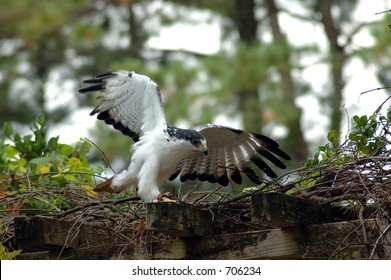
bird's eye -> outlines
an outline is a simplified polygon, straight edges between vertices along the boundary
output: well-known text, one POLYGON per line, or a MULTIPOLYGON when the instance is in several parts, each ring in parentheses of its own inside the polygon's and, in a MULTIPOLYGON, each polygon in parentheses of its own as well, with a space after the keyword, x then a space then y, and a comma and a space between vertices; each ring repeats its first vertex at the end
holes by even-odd
POLYGON ((200 145, 200 141, 197 139, 192 139, 191 141, 192 145, 196 146, 200 145))

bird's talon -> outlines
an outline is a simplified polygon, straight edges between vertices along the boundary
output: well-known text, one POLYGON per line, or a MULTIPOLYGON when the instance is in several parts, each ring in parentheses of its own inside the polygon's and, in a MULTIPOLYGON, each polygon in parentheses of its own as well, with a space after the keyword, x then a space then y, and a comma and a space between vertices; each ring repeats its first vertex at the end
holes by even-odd
POLYGON ((177 201, 178 200, 174 197, 168 192, 164 193, 162 193, 157 196, 158 197, 153 200, 153 203, 164 202, 172 202, 176 203, 177 201))

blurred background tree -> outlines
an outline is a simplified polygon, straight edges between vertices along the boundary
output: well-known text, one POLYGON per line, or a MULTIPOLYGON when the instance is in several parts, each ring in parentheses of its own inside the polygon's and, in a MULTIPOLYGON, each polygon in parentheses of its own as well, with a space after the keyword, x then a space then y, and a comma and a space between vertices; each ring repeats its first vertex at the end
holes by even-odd
MULTIPOLYGON (((22 129, 40 112, 45 113, 52 127, 68 121, 71 114, 85 106, 93 107, 94 97, 77 94, 81 79, 113 69, 127 69, 147 74, 159 84, 162 90, 168 121, 186 125, 211 122, 222 116, 249 131, 260 132, 275 138, 292 157, 294 163, 299 165, 305 162, 312 147, 318 143, 319 135, 306 135, 310 121, 316 120, 317 115, 308 120, 302 117, 307 105, 301 104, 300 98, 304 96, 315 96, 321 110, 318 114, 327 116, 328 129, 341 130, 341 122, 343 117, 344 91, 348 76, 345 71, 348 64, 354 59, 359 59, 366 65, 376 69, 380 83, 390 85, 389 30, 390 14, 385 14, 368 23, 366 19, 359 21, 353 19, 353 14, 359 1, 308 0, 303 1, 251 0, 182 0, 160 1, 132 0, 74 0, 68 1, 0 0, 1 7, 0 16, 0 123, 11 120, 22 129), (211 53, 200 52, 193 49, 169 49, 150 44, 166 28, 181 25, 196 25, 204 24, 217 25, 221 32, 219 49, 211 53), (316 32, 320 31, 323 41, 317 41, 293 26, 283 25, 287 18, 306 24, 316 32), (330 74, 325 77, 315 76, 316 81, 308 79, 305 72, 311 66, 324 65, 330 74), (367 30, 369 38, 375 42, 369 46, 362 46, 356 43, 355 38, 362 30, 367 30), (314 85, 326 80, 321 90, 315 89, 314 85), (295 37, 300 37, 303 43, 297 44, 295 37)), ((92 130, 93 139, 106 154, 110 160, 127 150, 131 141, 109 128, 92 130)), ((364 80, 361 86, 362 90, 379 86, 366 84, 364 80)), ((86 131, 73 131, 80 137, 86 137, 86 131)), ((183 40, 183 33, 178 33, 177 42, 183 40)), ((374 11, 368 11, 368 18, 374 17, 374 11)), ((99 123, 91 117, 90 123, 99 123)), ((211 43, 205 40, 199 45, 211 43)))

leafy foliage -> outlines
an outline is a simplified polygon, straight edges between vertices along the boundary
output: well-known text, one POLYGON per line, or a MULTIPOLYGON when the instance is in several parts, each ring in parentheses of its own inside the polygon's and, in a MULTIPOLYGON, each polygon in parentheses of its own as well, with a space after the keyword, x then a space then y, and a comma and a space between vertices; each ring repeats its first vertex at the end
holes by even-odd
POLYGON ((137 203, 131 211, 127 202, 135 198, 122 198, 128 194, 106 195, 99 196, 91 186, 96 184, 95 179, 104 169, 100 166, 90 166, 87 156, 92 145, 85 140, 81 140, 73 145, 59 143, 59 136, 47 139, 47 128, 44 115, 39 115, 31 125, 31 132, 24 136, 20 135, 9 122, 3 125, 3 132, 6 138, 1 141, 0 146, 0 259, 14 259, 21 253, 13 243, 15 234, 14 227, 14 216, 33 216, 38 214, 61 217, 92 211, 87 216, 94 218, 94 213, 100 211, 99 218, 105 211, 105 217, 115 216, 117 219, 122 212, 125 216, 127 229, 137 223, 139 218, 138 214, 140 210, 137 203), (133 224, 129 219, 129 212, 133 212, 133 224), (110 208, 110 213, 106 214, 107 208, 110 208))
POLYGON ((372 115, 368 116, 367 115, 359 116, 355 115, 352 119, 352 128, 345 143, 340 146, 338 144, 341 133, 334 130, 330 131, 327 136, 329 143, 318 147, 310 159, 306 163, 307 167, 338 162, 346 162, 352 159, 369 156, 379 156, 389 152, 390 139, 391 135, 390 129, 391 123, 391 106, 387 109, 387 113, 384 117, 380 112, 380 107, 372 115))
MULTIPOLYGON (((352 125, 351 131, 348 135, 346 141, 340 145, 341 132, 332 129, 327 135, 328 143, 317 147, 312 155, 307 161, 304 167, 291 172, 296 178, 293 183, 278 187, 272 184, 263 184, 259 186, 243 189, 244 193, 258 190, 276 192, 274 191, 289 193, 287 194, 297 195, 297 187, 300 186, 300 191, 311 191, 317 189, 319 185, 324 187, 324 183, 322 178, 326 177, 329 183, 337 181, 337 176, 333 177, 329 177, 330 174, 334 175, 338 173, 349 172, 353 169, 360 175, 361 170, 365 170, 365 173, 369 174, 371 167, 373 172, 381 172, 390 168, 388 161, 391 151, 391 104, 388 108, 386 115, 380 113, 382 107, 386 102, 371 115, 355 116, 351 119, 352 125), (367 163, 375 161, 375 157, 380 161, 384 161, 384 165, 371 166, 367 163)), ((283 181, 285 176, 280 179, 283 181)))
MULTIPOLYGON (((61 187, 81 188, 91 195, 97 195, 92 190, 91 184, 93 183, 94 174, 100 174, 103 170, 101 166, 91 167, 85 155, 90 151, 91 144, 83 140, 78 141, 74 146, 59 143, 59 137, 53 137, 47 141, 46 137, 45 116, 40 114, 33 123, 31 129, 31 134, 23 136, 14 131, 13 127, 9 122, 4 125, 3 132, 7 139, 2 141, 0 145, 0 189, 6 196, 19 191, 30 190, 28 191, 53 189, 61 187)), ((40 209, 66 209, 72 206, 72 201, 67 201, 56 197, 41 199, 37 196, 27 202, 29 208, 40 209)), ((4 205, 0 205, 1 210, 12 210, 18 206, 4 205)))

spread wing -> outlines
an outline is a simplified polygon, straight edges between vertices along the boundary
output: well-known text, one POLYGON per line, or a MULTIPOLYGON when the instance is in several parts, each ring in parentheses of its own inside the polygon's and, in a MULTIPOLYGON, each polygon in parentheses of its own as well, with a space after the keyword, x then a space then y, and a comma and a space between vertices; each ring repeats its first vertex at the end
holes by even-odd
POLYGON ((208 154, 206 157, 198 152, 192 152, 188 157, 181 161, 177 167, 175 172, 171 175, 170 180, 174 179, 180 174, 180 181, 193 180, 208 181, 212 183, 218 183, 224 186, 228 185, 230 180, 241 185, 242 179, 241 174, 247 175, 254 183, 259 184, 261 183, 260 179, 249 163, 252 162, 270 177, 274 178, 278 176, 263 159, 266 159, 276 166, 283 169, 287 167, 284 164, 279 158, 289 160, 290 158, 287 154, 280 149, 278 143, 268 137, 258 134, 243 131, 226 127, 208 124, 199 126, 192 128, 204 136, 207 142, 208 148, 208 154))
POLYGON ((125 135, 130 136, 134 141, 138 141, 141 136, 147 131, 157 126, 157 125, 166 123, 159 87, 151 79, 144 75, 123 70, 118 70, 98 75, 94 78, 83 81, 90 85, 79 90, 80 93, 86 93, 98 91, 101 92, 97 99, 103 99, 103 102, 92 111, 90 115, 98 114, 97 118, 119 130, 125 135))

